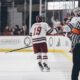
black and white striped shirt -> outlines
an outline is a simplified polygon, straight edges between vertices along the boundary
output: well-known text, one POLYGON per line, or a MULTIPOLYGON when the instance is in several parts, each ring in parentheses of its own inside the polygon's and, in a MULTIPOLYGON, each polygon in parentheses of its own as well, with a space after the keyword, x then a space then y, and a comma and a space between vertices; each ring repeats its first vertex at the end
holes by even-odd
MULTIPOLYGON (((74 22, 73 23, 71 22, 68 24, 66 29, 64 29, 65 32, 71 32, 71 31, 73 28, 80 29, 80 22, 78 21, 74 22), (67 31, 67 30, 68 30, 69 31, 67 31)), ((72 48, 74 48, 74 46, 78 43, 80 43, 80 35, 79 34, 71 33, 71 37, 70 38, 72 42, 72 48)))

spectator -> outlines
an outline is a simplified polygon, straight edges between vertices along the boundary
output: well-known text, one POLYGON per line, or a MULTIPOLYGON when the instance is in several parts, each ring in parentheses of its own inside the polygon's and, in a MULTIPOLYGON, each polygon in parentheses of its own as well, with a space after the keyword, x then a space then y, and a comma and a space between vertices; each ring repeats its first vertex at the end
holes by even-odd
POLYGON ((10 27, 8 26, 6 26, 4 30, 3 35, 12 35, 11 32, 12 32, 10 27))
POLYGON ((13 34, 16 35, 20 35, 20 29, 18 25, 15 25, 13 34))

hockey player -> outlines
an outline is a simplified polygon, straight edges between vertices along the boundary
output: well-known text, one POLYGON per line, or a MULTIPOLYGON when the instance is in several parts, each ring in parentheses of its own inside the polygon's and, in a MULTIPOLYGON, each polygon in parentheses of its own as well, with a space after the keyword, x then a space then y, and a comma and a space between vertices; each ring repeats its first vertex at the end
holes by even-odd
POLYGON ((43 22, 43 20, 41 16, 36 16, 36 23, 33 24, 31 29, 30 33, 33 33, 31 34, 32 36, 32 41, 34 53, 38 55, 37 56, 38 64, 41 70, 44 71, 42 70, 47 69, 48 72, 50 69, 47 63, 48 56, 47 55, 48 50, 46 42, 46 33, 48 33, 52 32, 52 30, 47 23, 43 22))
POLYGON ((78 80, 78 77, 80 69, 80 8, 74 10, 75 18, 74 16, 68 25, 65 26, 67 27, 64 27, 64 32, 71 32, 71 36, 70 37, 72 42, 72 46, 73 58, 73 67, 72 71, 71 80, 78 80))

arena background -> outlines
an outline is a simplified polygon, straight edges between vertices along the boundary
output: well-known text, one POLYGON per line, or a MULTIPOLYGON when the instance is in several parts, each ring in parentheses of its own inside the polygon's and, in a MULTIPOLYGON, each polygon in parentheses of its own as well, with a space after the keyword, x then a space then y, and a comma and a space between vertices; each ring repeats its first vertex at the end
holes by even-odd
MULTIPOLYGON (((29 33, 29 31, 32 25, 35 21, 36 14, 37 15, 42 15, 44 19, 44 21, 46 21, 52 28, 53 26, 53 22, 54 20, 58 20, 62 22, 64 21, 64 18, 69 17, 70 17, 70 15, 73 9, 79 7, 80 5, 80 1, 78 0, 70 0, 72 1, 68 0, 0 0, 0 20, 1 18, 0 23, 0 35, 8 35, 4 33, 4 31, 7 25, 13 32, 15 25, 18 25, 20 29, 21 28, 23 27, 21 26, 26 26, 23 28, 27 28, 26 29, 25 33, 21 34, 22 35, 26 34, 27 36, 29 33)), ((17 35, 16 33, 15 35, 17 35)))
MULTIPOLYGON (((70 19, 72 17, 74 9, 80 7, 80 0, 0 0, 0 80, 71 80, 71 75, 72 65, 72 53, 70 52, 71 48, 71 42, 69 38, 65 35, 61 33, 63 31, 63 27, 65 24, 66 19, 70 19), (51 71, 49 72, 41 72, 38 66, 37 67, 36 56, 33 52, 32 44, 32 40, 29 34, 32 24, 35 23, 35 18, 37 15, 41 15, 43 18, 45 20, 43 21, 48 23, 50 27, 55 28, 57 28, 57 32, 54 30, 51 34, 46 36, 47 38, 48 52, 49 60, 48 62, 51 68, 51 71), (58 26, 54 26, 54 24, 56 25, 58 26), (55 24, 58 23, 60 24, 55 24), (25 48, 26 47, 28 48, 25 48), (18 49, 20 50, 17 50, 18 49)), ((79 78, 80 80, 80 77, 79 78)))

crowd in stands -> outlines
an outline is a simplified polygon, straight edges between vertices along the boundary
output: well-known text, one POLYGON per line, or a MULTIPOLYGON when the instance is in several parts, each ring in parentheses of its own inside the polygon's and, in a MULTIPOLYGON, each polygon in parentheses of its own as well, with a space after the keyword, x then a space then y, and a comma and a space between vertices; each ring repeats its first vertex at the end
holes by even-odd
MULTIPOLYGON (((27 28, 27 26, 25 25, 21 27, 20 27, 17 25, 13 26, 15 27, 6 26, 3 32, 2 31, 2 35, 28 35, 29 34, 27 28)), ((57 33, 60 34, 62 33, 60 32, 63 32, 64 25, 68 24, 74 16, 75 16, 73 12, 69 13, 68 14, 66 17, 65 16, 63 22, 59 21, 58 19, 54 20, 51 20, 52 24, 52 26, 49 26, 54 28, 56 29, 52 31, 54 32, 53 33, 54 35, 55 31, 56 30, 57 33)))
POLYGON ((2 34, 3 35, 7 35, 5 36, 12 35, 27 35, 27 26, 25 25, 20 28, 18 25, 15 25, 15 27, 6 26, 2 34))

